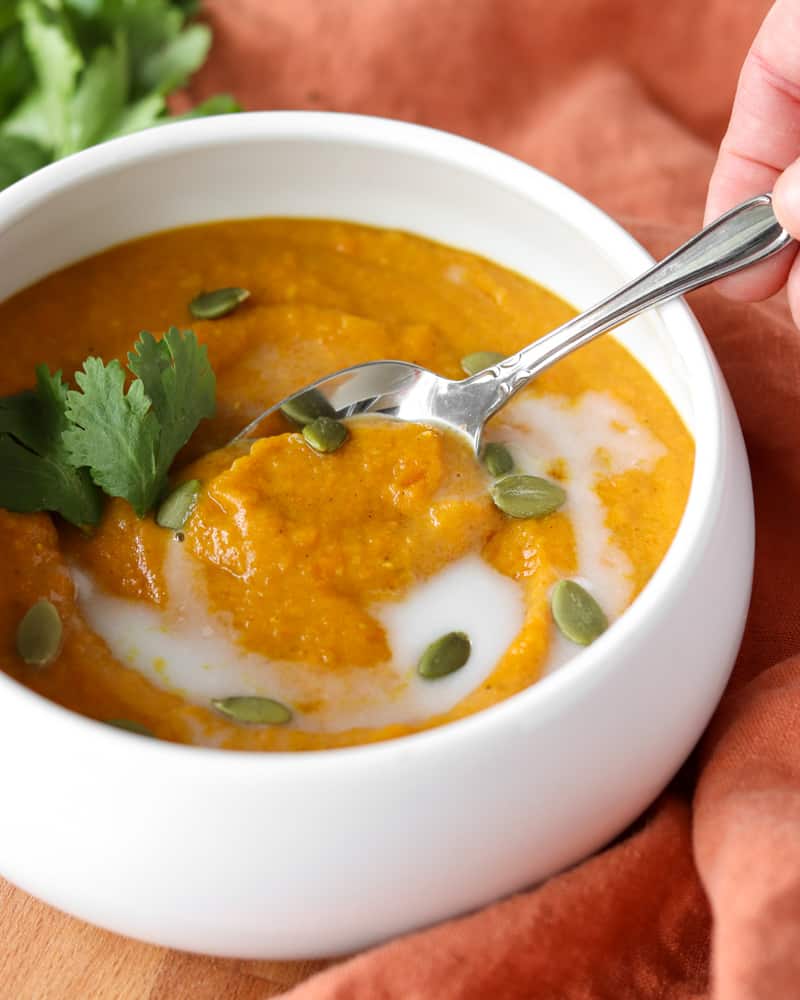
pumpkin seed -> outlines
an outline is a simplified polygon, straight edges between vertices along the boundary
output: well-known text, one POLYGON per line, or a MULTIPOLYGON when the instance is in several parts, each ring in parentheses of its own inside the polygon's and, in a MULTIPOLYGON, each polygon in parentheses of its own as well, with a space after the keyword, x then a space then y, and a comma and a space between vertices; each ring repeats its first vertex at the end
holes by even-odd
POLYGON ((468 660, 471 653, 471 644, 467 635, 462 632, 450 632, 430 644, 423 653, 418 662, 417 670, 421 677, 429 680, 436 679, 450 674, 464 666, 468 660))
POLYGON ((329 453, 338 449, 345 441, 349 435, 347 428, 340 422, 330 417, 320 416, 302 428, 302 434, 307 443, 315 450, 322 453, 329 453))
POLYGON ((498 478, 511 472, 514 467, 514 462, 510 452, 503 443, 493 442, 486 445, 483 454, 483 461, 489 474, 494 478, 498 478))
POLYGON ((607 629, 608 625, 607 617, 595 599, 579 584, 571 580, 562 580, 554 587, 551 597, 551 607, 554 619, 560 631, 571 641, 581 645, 588 645, 607 629))
POLYGON ((310 389, 286 401, 280 408, 281 412, 291 421, 301 428, 321 416, 332 418, 335 416, 335 410, 324 395, 319 390, 310 389))
POLYGON ((511 517, 520 518, 542 518, 558 510, 566 501, 566 494, 562 487, 548 480, 535 476, 518 474, 506 476, 494 484, 491 489, 491 496, 496 506, 511 517))
POLYGON ((292 717, 291 709, 279 702, 270 698, 253 696, 236 696, 212 701, 212 706, 225 715, 237 722, 258 724, 279 725, 289 722, 292 717))
POLYGON ((139 735, 151 738, 155 738, 154 733, 147 727, 135 721, 124 719, 108 720, 106 724, 113 727, 139 735))
POLYGON ((201 482, 195 478, 183 483, 168 495, 158 508, 155 520, 160 526, 177 532, 182 528, 196 505, 201 486, 201 482))
POLYGON ((505 360, 506 355, 493 351, 477 351, 462 357, 460 364, 465 373, 469 376, 473 375, 497 364, 501 361, 505 360))
POLYGON ((227 287, 208 292, 201 293, 190 302, 189 307, 192 316, 198 319, 217 319, 229 314, 250 296, 249 290, 236 287, 227 287))
POLYGON ((33 604, 21 620, 16 631, 16 647, 18 653, 25 663, 36 666, 44 666, 56 658, 60 649, 63 630, 62 622, 56 607, 48 600, 42 599, 33 604))

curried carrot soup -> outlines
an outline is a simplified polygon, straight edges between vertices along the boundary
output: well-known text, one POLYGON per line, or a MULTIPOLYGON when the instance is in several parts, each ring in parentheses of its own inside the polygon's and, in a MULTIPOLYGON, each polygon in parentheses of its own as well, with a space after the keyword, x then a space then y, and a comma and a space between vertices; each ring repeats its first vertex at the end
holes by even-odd
POLYGON ((492 705, 526 688, 591 642, 624 611, 653 574, 675 534, 688 494, 694 458, 693 441, 666 396, 646 371, 608 335, 546 371, 490 422, 480 460, 459 438, 435 428, 358 417, 344 425, 319 413, 276 415, 267 437, 227 444, 257 414, 318 377, 359 362, 393 357, 417 363, 453 379, 494 363, 574 315, 569 305, 534 283, 478 257, 403 233, 328 221, 261 219, 210 224, 157 234, 108 250, 50 276, 0 304, 0 330, 13 347, 0 372, 0 466, 5 462, 0 511, 0 669, 36 692, 84 715, 167 740, 245 750, 307 750, 367 743, 441 725, 492 705), (40 364, 38 393, 28 392, 40 364))

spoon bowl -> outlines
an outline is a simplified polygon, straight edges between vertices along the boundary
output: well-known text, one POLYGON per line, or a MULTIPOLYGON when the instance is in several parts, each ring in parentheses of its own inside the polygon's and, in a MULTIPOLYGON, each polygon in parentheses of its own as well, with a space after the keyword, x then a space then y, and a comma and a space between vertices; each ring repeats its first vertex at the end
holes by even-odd
POLYGON ((475 450, 479 450, 483 424, 481 417, 494 391, 493 383, 474 377, 460 381, 447 379, 417 365, 401 361, 388 360, 359 364, 320 379, 265 411, 240 432, 235 440, 255 436, 267 418, 280 411, 299 423, 293 414, 303 412, 309 417, 327 416, 342 420, 361 415, 378 416, 408 422, 442 425, 468 437, 475 450))
POLYGON ((264 421, 279 410, 300 425, 322 415, 342 420, 366 413, 402 421, 440 425, 467 437, 477 454, 480 450, 483 428, 487 420, 540 372, 610 329, 659 304, 759 262, 786 248, 793 240, 774 217, 771 194, 761 194, 731 209, 651 268, 613 294, 515 354, 461 381, 447 379, 417 365, 393 360, 370 362, 350 367, 314 382, 262 413, 242 430, 235 440, 256 435, 264 421))

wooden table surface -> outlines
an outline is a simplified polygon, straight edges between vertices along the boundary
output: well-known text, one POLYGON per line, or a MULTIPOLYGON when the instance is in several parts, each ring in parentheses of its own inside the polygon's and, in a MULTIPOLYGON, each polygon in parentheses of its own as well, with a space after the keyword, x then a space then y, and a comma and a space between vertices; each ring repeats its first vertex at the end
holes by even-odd
POLYGON ((98 929, 58 912, 0 879, 0 1000, 265 1000, 279 995, 331 963, 323 962, 281 962, 226 960, 190 955, 136 942, 98 929))

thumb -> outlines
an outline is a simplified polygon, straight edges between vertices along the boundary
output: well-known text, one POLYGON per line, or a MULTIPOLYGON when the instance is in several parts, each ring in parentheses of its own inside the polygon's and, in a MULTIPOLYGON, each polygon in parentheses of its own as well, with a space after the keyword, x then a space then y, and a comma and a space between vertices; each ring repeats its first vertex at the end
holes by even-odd
POLYGON ((775 183, 773 191, 773 208, 776 216, 781 225, 796 239, 800 238, 800 158, 787 167, 775 183))
MULTIPOLYGON (((800 174, 794 172, 800 151, 800 3, 796 0, 776 0, 759 31, 742 69, 728 130, 723 140, 709 188, 706 216, 707 221, 749 197, 766 192, 780 185, 784 190, 775 205, 776 214, 790 232, 800 233, 800 195, 797 191, 800 174), (784 184, 782 176, 785 170, 787 174, 784 184)), ((775 292, 787 281, 795 251, 788 247, 781 255, 721 281, 718 287, 731 298, 753 300, 767 297, 775 292)))

